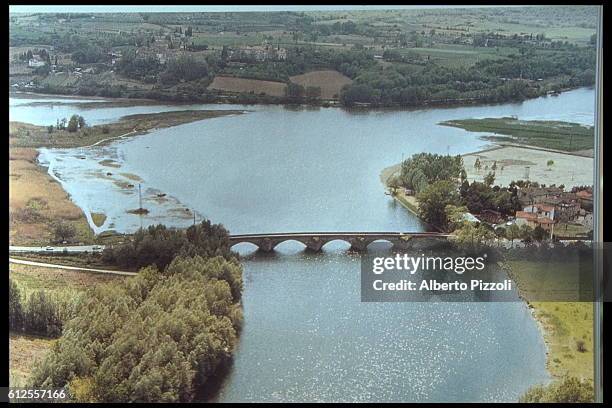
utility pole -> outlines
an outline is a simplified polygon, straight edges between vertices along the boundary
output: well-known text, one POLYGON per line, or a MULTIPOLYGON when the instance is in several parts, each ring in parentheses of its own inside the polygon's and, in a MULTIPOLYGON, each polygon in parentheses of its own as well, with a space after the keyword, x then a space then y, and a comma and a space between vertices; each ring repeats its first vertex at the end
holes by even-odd
POLYGON ((193 224, 195 227, 196 223, 196 215, 195 210, 192 210, 193 216, 193 224))
POLYGON ((142 204, 141 188, 141 184, 139 182, 139 209, 140 227, 141 231, 143 228, 143 223, 142 216, 143 218, 142 209, 143 209, 142 204))
POLYGON ((141 211, 143 207, 142 206, 142 201, 141 190, 141 186, 140 182, 138 186, 139 188, 139 208, 141 211))

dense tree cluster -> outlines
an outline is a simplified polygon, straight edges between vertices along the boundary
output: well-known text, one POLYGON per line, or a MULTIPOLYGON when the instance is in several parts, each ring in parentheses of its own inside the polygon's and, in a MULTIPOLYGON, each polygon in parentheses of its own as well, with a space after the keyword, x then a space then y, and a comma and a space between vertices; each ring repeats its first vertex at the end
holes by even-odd
POLYGON ((49 337, 57 337, 61 335, 64 322, 73 316, 74 311, 73 307, 74 303, 74 299, 66 299, 50 295, 43 290, 38 290, 33 292, 28 295, 23 294, 15 282, 9 278, 9 328, 13 331, 49 337))
POLYGON ((149 83, 156 81, 158 74, 162 71, 162 67, 157 58, 154 55, 138 56, 134 49, 124 51, 122 58, 117 61, 115 69, 117 72, 129 78, 143 80, 147 79, 149 83))
POLYGON ((460 155, 455 156, 426 153, 418 153, 403 162, 401 166, 401 170, 399 180, 404 187, 411 189, 418 193, 426 189, 428 185, 436 181, 443 180, 454 180, 458 179, 463 168, 463 161, 460 155))
POLYGON ((499 212, 503 215, 512 215, 518 210, 522 209, 517 194, 518 190, 516 185, 508 187, 492 186, 494 178, 493 173, 489 173, 484 182, 473 181, 471 184, 466 180, 463 181, 459 189, 462 204, 464 204, 470 212, 477 214, 481 213, 485 210, 493 210, 499 212))
POLYGON ((153 267, 144 268, 136 277, 94 287, 79 305, 74 318, 67 323, 63 335, 40 366, 36 367, 32 376, 32 386, 47 388, 68 386, 73 398, 80 402, 183 402, 192 400, 197 387, 205 383, 218 367, 229 359, 237 343, 237 335, 242 323, 240 296, 242 286, 241 269, 237 261, 218 257, 208 258, 179 256, 163 271, 153 267))
POLYGON ((102 48, 88 43, 83 47, 78 49, 71 54, 71 59, 75 62, 80 64, 85 63, 92 63, 103 62, 109 59, 107 55, 102 48))
POLYGON ((196 58, 190 55, 181 55, 180 57, 170 60, 167 65, 165 70, 160 74, 159 79, 160 82, 165 85, 172 85, 182 81, 192 81, 208 77, 209 69, 207 62, 196 58))
MULTIPOLYGON (((536 86, 532 86, 527 80, 534 81, 557 78, 559 88, 565 87, 594 85, 595 53, 590 49, 581 49, 570 52, 566 51, 510 55, 505 58, 481 60, 472 67, 445 67, 429 61, 424 69, 417 69, 409 65, 379 66, 355 66, 354 71, 345 69, 344 73, 355 79, 353 84, 346 86, 341 95, 342 103, 350 107, 356 103, 366 103, 378 105, 414 105, 426 102, 447 103, 466 101, 497 102, 511 100, 520 100, 541 94, 542 90, 536 86)), ((398 53, 390 50, 386 57, 401 58, 398 53)))
POLYGON ((185 230, 173 229, 160 224, 136 231, 129 243, 118 246, 106 248, 103 253, 103 260, 108 263, 117 265, 127 269, 137 269, 145 266, 154 265, 161 269, 166 268, 176 255, 209 257, 221 256, 229 259, 233 257, 230 248, 230 244, 227 230, 220 224, 213 224, 207 220, 199 224, 191 226, 185 230))

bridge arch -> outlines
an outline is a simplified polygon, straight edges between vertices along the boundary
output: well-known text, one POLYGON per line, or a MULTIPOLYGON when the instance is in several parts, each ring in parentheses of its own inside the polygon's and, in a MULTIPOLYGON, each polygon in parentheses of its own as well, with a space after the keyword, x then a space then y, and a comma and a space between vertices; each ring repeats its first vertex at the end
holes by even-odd
POLYGON ((240 243, 248 243, 254 245, 264 252, 269 252, 279 245, 286 242, 292 241, 301 243, 309 250, 317 252, 330 242, 341 241, 349 244, 352 250, 361 251, 366 251, 369 246, 375 242, 386 242, 397 248, 407 248, 415 246, 416 240, 425 246, 431 245, 431 241, 447 240, 449 234, 432 233, 368 232, 306 232, 304 233, 282 233, 233 235, 229 236, 231 248, 240 243))

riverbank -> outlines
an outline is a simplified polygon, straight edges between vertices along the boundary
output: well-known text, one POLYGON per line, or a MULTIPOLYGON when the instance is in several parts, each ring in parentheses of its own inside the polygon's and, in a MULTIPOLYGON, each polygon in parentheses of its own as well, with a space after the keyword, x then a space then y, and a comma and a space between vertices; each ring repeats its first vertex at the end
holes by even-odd
POLYGON ((221 111, 190 110, 147 114, 129 115, 114 123, 89 127, 73 132, 53 130, 50 134, 47 127, 18 122, 9 122, 9 242, 13 245, 48 245, 54 238, 57 223, 67 224, 75 230, 71 240, 85 244, 92 244, 100 239, 94 235, 94 228, 89 222, 89 217, 97 227, 106 220, 106 215, 102 213, 86 214, 74 203, 58 181, 49 175, 46 169, 39 164, 37 147, 58 148, 89 147, 108 143, 116 139, 143 134, 155 129, 175 126, 200 120, 242 113, 242 111, 221 111))
POLYGON ((142 134, 154 129, 171 127, 196 121, 230 115, 240 114, 244 111, 232 110, 221 110, 217 111, 205 110, 184 110, 144 114, 138 114, 123 116, 119 122, 85 127, 74 132, 42 126, 38 126, 20 122, 9 122, 9 146, 38 148, 42 147, 55 148, 87 147, 99 144, 106 140, 110 140, 130 134, 135 135, 142 134))
POLYGON ((380 177, 381 181, 389 191, 392 197, 396 200, 407 209, 413 213, 417 216, 419 216, 419 211, 418 202, 415 196, 411 196, 407 195, 400 189, 393 191, 389 188, 388 182, 392 176, 398 173, 401 169, 401 163, 386 168, 381 171, 380 177))
MULTIPOLYGON (((593 335, 592 330, 593 318, 592 303, 582 302, 543 301, 535 295, 546 284, 545 280, 537 278, 549 271, 567 271, 568 275, 574 274, 578 265, 561 262, 553 263, 510 260, 505 267, 508 276, 516 282, 520 298, 525 301, 538 325, 547 348, 546 369, 555 380, 567 375, 586 380, 593 380, 593 335)), ((469 180, 474 181, 473 160, 478 157, 483 166, 497 163, 497 173, 496 184, 508 185, 510 181, 520 179, 518 172, 526 163, 532 166, 532 180, 549 184, 564 184, 569 187, 580 183, 593 184, 588 177, 592 168, 592 158, 539 147, 510 145, 512 146, 497 146, 464 155, 469 180), (583 174, 587 174, 586 181, 577 177, 583 174), (546 163, 554 159, 553 169, 546 163), (513 170, 513 166, 518 167, 517 171, 513 170)), ((409 210, 418 212, 418 204, 413 196, 407 196, 400 187, 392 196, 409 210)), ((401 170, 401 163, 385 168, 380 175, 381 181, 387 186, 391 178, 401 170)), ((554 275, 559 280, 559 274, 554 275)))
POLYGON ((572 152, 593 149, 594 145, 594 127, 581 124, 561 121, 520 120, 514 117, 453 120, 440 122, 439 125, 455 127, 473 132, 486 133, 493 133, 485 139, 500 142, 511 142, 547 149, 562 149, 566 152, 572 152))
POLYGON ((509 260, 504 263, 507 273, 516 283, 520 296, 530 308, 532 315, 540 327, 547 349, 547 369, 553 378, 558 379, 566 375, 573 376, 583 380, 592 381, 594 377, 593 352, 593 304, 589 302, 573 302, 536 300, 537 288, 547 283, 540 281, 545 271, 554 271, 555 276, 565 271, 574 276, 577 265, 573 263, 559 262, 554 263, 519 260, 509 260), (534 277, 540 278, 539 282, 534 282, 534 277))
MULTIPOLYGON (((255 92, 250 88, 235 89, 231 92, 206 88, 206 90, 192 93, 178 93, 170 89, 159 89, 154 91, 144 88, 124 92, 116 99, 128 101, 150 101, 154 104, 165 103, 188 104, 235 104, 268 105, 301 105, 326 107, 335 106, 354 109, 418 109, 423 107, 432 108, 443 108, 513 103, 549 96, 550 90, 543 88, 528 95, 524 95, 520 97, 514 96, 502 100, 478 97, 435 99, 422 100, 417 103, 405 104, 394 102, 355 102, 344 104, 339 97, 334 98, 300 97, 288 96, 283 92, 273 92, 269 94, 262 92, 255 92)), ((64 86, 60 88, 38 88, 28 94, 70 98, 75 97, 105 99, 99 93, 83 94, 79 89, 68 86, 64 86)), ((578 86, 567 86, 555 89, 556 95, 584 87, 584 85, 578 86)), ((254 81, 265 83, 270 81, 238 77, 228 77, 248 83, 254 81)), ((18 89, 14 94, 26 93, 18 89)), ((199 85, 194 85, 195 89, 199 85)))

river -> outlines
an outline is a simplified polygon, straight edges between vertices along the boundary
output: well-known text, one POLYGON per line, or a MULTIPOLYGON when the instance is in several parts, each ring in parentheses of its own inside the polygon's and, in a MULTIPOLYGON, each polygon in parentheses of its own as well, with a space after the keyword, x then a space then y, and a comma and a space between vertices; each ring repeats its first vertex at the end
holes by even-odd
MULTIPOLYGON (((479 150, 488 144, 472 133, 436 124, 451 119, 516 116, 520 119, 563 120, 593 125, 594 90, 578 89, 553 97, 544 97, 520 103, 417 110, 350 111, 334 108, 290 108, 268 106, 196 105, 197 109, 243 109, 248 113, 186 124, 92 148, 70 149, 41 149, 40 159, 86 213, 103 212, 108 217, 102 228, 130 232, 142 225, 160 222, 182 227, 193 222, 193 214, 222 223, 233 233, 313 231, 421 231, 424 227, 418 219, 384 194, 379 171, 419 151, 456 154, 479 150), (152 212, 144 218, 125 212, 138 206, 137 182, 142 183, 144 204, 152 212), (115 168, 99 163, 111 158, 115 168)), ((513 401, 531 385, 547 380, 545 346, 540 331, 524 302, 481 303, 360 303, 359 255, 347 253, 347 244, 332 241, 320 254, 305 253, 300 243, 282 243, 272 255, 260 255, 249 243, 236 247, 243 256, 245 324, 234 362, 214 401, 513 401)), ((129 114, 189 108, 171 105, 81 109, 79 105, 62 102, 34 104, 11 100, 10 119, 39 124, 54 124, 57 118, 79 112, 90 123, 110 122, 129 114)))

